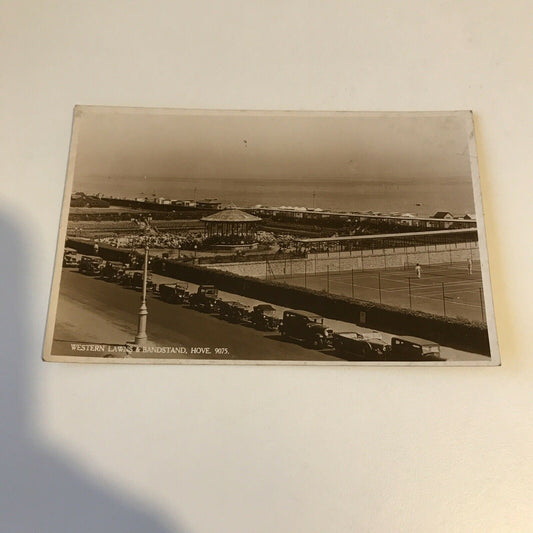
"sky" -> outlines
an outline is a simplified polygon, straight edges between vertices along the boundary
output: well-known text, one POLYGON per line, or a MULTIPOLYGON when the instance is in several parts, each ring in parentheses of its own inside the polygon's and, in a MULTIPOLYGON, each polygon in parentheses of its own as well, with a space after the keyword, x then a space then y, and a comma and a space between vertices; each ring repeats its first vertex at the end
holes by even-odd
POLYGON ((79 129, 75 169, 75 187, 87 182, 92 177, 126 178, 131 177, 224 179, 228 178, 269 179, 307 178, 312 179, 349 179, 357 181, 406 179, 420 181, 450 177, 471 180, 470 159, 468 140, 472 125, 469 112, 421 114, 287 113, 202 112, 198 111, 177 112, 120 108, 110 109, 84 107, 76 113, 79 129))

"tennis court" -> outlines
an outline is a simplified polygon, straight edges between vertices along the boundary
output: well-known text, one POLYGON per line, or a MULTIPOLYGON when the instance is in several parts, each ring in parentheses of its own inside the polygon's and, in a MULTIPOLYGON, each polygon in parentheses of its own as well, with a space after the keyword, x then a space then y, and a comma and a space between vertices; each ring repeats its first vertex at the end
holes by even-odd
POLYGON ((483 296, 481 272, 479 261, 474 261, 471 274, 466 261, 461 263, 421 265, 421 278, 417 277, 414 265, 394 269, 361 271, 352 270, 344 271, 332 271, 313 274, 286 276, 276 276, 276 280, 290 284, 350 297, 447 316, 464 318, 486 322, 486 316, 483 296))

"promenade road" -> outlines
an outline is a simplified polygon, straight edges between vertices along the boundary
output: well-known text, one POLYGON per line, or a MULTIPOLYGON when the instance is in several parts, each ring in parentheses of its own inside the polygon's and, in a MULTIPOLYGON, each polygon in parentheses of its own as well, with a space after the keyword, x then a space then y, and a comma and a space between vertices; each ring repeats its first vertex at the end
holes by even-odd
MULTIPOLYGON (((226 322, 216 316, 192 310, 185 306, 168 304, 149 294, 147 303, 149 311, 147 332, 151 343, 160 346, 184 346, 190 351, 190 347, 211 347, 210 355, 156 354, 157 358, 238 359, 292 360, 341 361, 331 354, 309 349, 296 343, 283 341, 278 332, 263 332, 250 327, 226 322), (228 348, 229 354, 213 354, 214 347, 228 348)), ((134 339, 137 325, 137 315, 140 303, 140 293, 119 285, 81 274, 75 270, 63 269, 52 353, 56 355, 103 356, 102 352, 82 352, 71 349, 72 344, 96 343, 120 346, 134 339)), ((149 357, 145 354, 131 354, 135 356, 149 357)))

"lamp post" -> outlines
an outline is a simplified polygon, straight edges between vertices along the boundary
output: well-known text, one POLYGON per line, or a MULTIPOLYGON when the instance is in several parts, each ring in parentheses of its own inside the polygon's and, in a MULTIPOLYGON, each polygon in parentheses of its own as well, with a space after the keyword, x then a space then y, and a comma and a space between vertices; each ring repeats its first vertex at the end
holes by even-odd
POLYGON ((134 343, 137 346, 145 346, 147 341, 147 335, 146 330, 148 310, 146 301, 147 289, 148 267, 149 252, 148 239, 148 235, 150 227, 151 217, 145 217, 141 222, 137 221, 144 229, 144 255, 143 278, 141 302, 138 314, 138 325, 137 332, 134 343))

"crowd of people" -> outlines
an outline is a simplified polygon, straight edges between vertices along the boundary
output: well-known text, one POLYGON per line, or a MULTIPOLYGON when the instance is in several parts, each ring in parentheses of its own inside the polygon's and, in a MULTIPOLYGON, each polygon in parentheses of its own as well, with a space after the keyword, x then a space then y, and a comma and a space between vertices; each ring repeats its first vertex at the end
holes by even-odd
POLYGON ((204 240, 202 233, 196 232, 190 232, 184 235, 160 232, 158 233, 145 236, 140 234, 131 235, 119 235, 100 238, 100 242, 107 244, 114 247, 127 248, 142 248, 147 243, 150 248, 171 249, 191 249, 200 248, 204 240))
POLYGON ((259 231, 256 235, 241 236, 233 235, 234 236, 214 237, 206 238, 202 232, 189 232, 180 234, 165 232, 159 232, 145 236, 141 234, 118 235, 103 237, 97 240, 101 243, 118 248, 123 248, 136 249, 144 247, 146 242, 150 248, 192 250, 200 250, 205 248, 214 244, 243 244, 257 243, 262 246, 275 247, 281 250, 291 251, 294 247, 294 237, 290 235, 282 235, 276 236, 272 233, 259 231))

